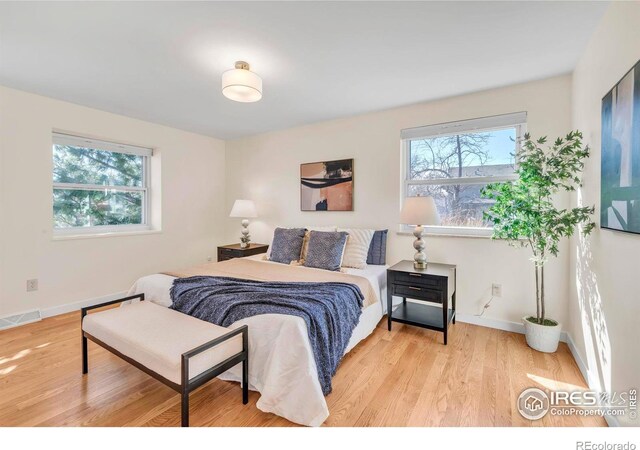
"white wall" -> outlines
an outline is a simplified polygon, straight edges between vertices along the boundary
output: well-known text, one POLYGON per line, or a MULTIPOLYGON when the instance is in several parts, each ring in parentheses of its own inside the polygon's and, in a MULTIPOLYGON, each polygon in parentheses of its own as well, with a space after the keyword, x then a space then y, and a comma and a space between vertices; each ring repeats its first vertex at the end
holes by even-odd
MULTIPOLYGON (((571 127, 570 97, 571 91, 571 76, 554 78, 375 113, 300 127, 227 142, 227 209, 237 197, 255 200, 260 217, 250 226, 255 241, 269 243, 275 226, 331 225, 380 228, 389 228, 388 263, 413 258, 412 236, 397 236, 400 204, 400 129, 520 111, 528 111, 528 130, 535 135, 563 136, 571 127), (302 163, 354 157, 354 212, 301 212, 299 204, 299 165, 302 163)), ((519 322, 523 315, 535 312, 533 270, 527 250, 510 248, 504 243, 481 238, 426 237, 427 251, 429 260, 458 264, 458 308, 461 313, 478 314, 489 297, 492 282, 503 284, 503 297, 495 299, 485 317, 519 322)), ((558 259, 551 262, 548 271, 549 315, 565 322, 568 292, 568 242, 558 259)), ((229 221, 228 240, 237 240, 239 221, 229 221)), ((568 197, 563 197, 560 202, 568 204, 568 197)))
MULTIPOLYGON (((569 331, 587 367, 592 387, 610 391, 621 391, 640 387, 640 361, 638 347, 640 340, 640 291, 637 284, 640 274, 640 236, 596 228, 590 237, 573 239, 571 255, 571 292, 569 310, 569 331)), ((640 2, 613 2, 593 36, 578 64, 573 75, 573 125, 584 133, 586 142, 592 147, 592 156, 585 167, 583 187, 573 201, 586 205, 597 205, 595 218, 599 218, 600 194, 601 129, 601 99, 640 58, 640 2)))
POLYGON ((215 258, 216 245, 221 244, 225 225, 225 147, 223 141, 6 88, 0 88, 0 316, 36 308, 45 309, 126 290, 136 278, 143 275, 204 262, 209 254, 215 258), (93 137, 151 147, 155 148, 152 196, 156 204, 154 215, 161 213, 161 232, 152 234, 56 241, 52 239, 52 149, 51 134, 53 129, 63 130, 93 137), (39 291, 26 293, 26 279, 39 278, 39 291))

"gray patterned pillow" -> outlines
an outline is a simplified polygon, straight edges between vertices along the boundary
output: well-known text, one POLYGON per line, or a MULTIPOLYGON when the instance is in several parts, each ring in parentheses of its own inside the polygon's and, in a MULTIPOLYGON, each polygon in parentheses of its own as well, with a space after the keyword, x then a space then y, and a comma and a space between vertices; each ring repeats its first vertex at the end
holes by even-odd
POLYGON ((338 271, 340 268, 346 243, 349 234, 345 232, 327 232, 311 231, 308 239, 307 254, 303 266, 334 271, 338 271))
POLYGON ((302 228, 293 228, 289 229, 281 228, 276 228, 274 232, 274 237, 271 246, 271 252, 269 260, 285 264, 289 264, 293 261, 298 261, 300 258, 302 247, 306 229, 302 228))

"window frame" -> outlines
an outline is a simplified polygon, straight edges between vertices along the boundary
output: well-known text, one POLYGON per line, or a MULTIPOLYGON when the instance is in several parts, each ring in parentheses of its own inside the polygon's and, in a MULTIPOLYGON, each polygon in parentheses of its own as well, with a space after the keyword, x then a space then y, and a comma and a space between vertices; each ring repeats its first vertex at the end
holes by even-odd
MULTIPOLYGON (((409 180, 411 171, 410 142, 415 140, 449 136, 464 133, 480 133, 515 128, 516 132, 515 164, 517 168, 517 158, 524 135, 527 129, 527 112, 515 113, 450 122, 403 130, 401 131, 402 174, 401 205, 403 204, 412 185, 432 185, 459 184, 468 185, 512 181, 518 179, 517 174, 507 175, 443 178, 435 178, 427 180, 409 180)), ((493 227, 473 227, 436 225, 423 225, 426 235, 435 235, 469 237, 491 237, 493 227)), ((414 226, 400 224, 399 233, 412 233, 414 226)))
MULTIPOLYGON (((153 148, 143 147, 58 132, 52 132, 52 158, 55 145, 65 145, 115 153, 135 154, 143 158, 141 186, 124 186, 75 183, 52 182, 52 194, 57 190, 66 189, 96 191, 135 192, 142 192, 142 206, 141 213, 142 219, 140 224, 81 226, 60 228, 56 227, 52 216, 53 237, 60 237, 82 235, 95 235, 140 232, 152 230, 151 221, 151 192, 150 185, 151 159, 153 155, 153 148)), ((53 203, 52 203, 51 211, 53 215, 53 203)))

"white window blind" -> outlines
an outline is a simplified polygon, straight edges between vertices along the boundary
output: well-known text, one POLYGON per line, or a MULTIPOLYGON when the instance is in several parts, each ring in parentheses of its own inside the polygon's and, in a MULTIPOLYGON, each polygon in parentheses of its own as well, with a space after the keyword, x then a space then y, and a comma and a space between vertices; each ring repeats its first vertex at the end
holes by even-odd
POLYGON ((406 129, 401 131, 401 139, 413 139, 466 133, 477 130, 489 131, 489 130, 509 127, 526 123, 528 113, 524 112, 513 113, 459 121, 431 125, 406 129))
POLYGON ((68 146, 75 147, 95 149, 119 153, 129 154, 141 156, 152 156, 153 153, 152 149, 148 148, 100 140, 53 132, 53 141, 54 145, 68 146))

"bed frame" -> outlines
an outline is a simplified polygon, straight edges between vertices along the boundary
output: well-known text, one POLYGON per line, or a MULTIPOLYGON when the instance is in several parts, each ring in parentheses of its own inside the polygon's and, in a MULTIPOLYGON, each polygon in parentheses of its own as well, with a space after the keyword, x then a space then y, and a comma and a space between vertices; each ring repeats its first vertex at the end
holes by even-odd
POLYGON ((243 404, 248 404, 248 365, 249 361, 248 348, 248 327, 244 325, 186 352, 181 355, 181 383, 179 384, 171 381, 82 330, 82 321, 89 311, 127 301, 138 299, 144 302, 145 296, 144 293, 118 299, 87 307, 81 308, 82 356, 82 374, 88 374, 88 340, 92 341, 134 366, 181 394, 181 424, 184 428, 189 426, 189 393, 238 364, 242 362, 242 392, 243 404), (232 338, 238 334, 242 334, 242 351, 232 356, 197 376, 189 380, 189 359, 215 346, 232 338))

